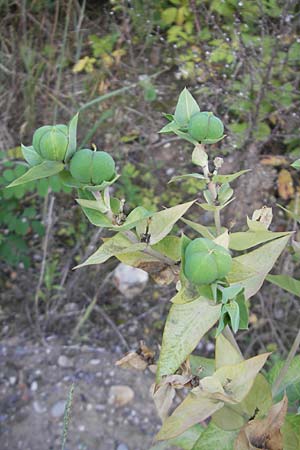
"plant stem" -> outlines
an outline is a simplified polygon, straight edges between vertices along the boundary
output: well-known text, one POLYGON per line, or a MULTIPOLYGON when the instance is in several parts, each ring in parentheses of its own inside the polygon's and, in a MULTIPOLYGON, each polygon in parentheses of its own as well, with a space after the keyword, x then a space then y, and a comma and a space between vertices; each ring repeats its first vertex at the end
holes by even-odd
POLYGON ((214 221, 215 223, 217 236, 219 236, 220 235, 222 231, 221 226, 220 215, 220 211, 218 207, 214 212, 214 221))
MULTIPOLYGON (((175 261, 168 257, 163 255, 150 247, 148 247, 143 250, 140 250, 144 253, 168 265, 173 266, 177 263, 175 261)), ((138 243, 139 241, 137 237, 132 231, 128 230, 129 231, 124 231, 123 234, 125 236, 134 244, 138 243)))
POLYGON ((274 397, 277 394, 281 384, 283 380, 287 373, 291 363, 300 345, 300 328, 293 343, 289 353, 285 362, 276 379, 272 388, 272 393, 274 397))

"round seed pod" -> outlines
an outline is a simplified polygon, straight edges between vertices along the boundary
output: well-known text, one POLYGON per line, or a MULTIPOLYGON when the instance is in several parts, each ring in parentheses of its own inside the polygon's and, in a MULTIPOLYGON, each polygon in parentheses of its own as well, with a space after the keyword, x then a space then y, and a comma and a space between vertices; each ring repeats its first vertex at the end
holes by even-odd
POLYGON ((189 243, 185 251, 185 262, 183 270, 186 277, 190 282, 196 285, 201 285, 210 284, 225 277, 229 272, 232 266, 232 258, 228 250, 208 239, 204 238, 197 238, 189 243))
POLYGON ((45 160, 58 161, 64 161, 66 154, 69 140, 68 135, 68 127, 65 125, 56 125, 54 126, 45 126, 38 128, 35 132, 33 136, 33 147, 36 152, 45 160))
POLYGON ((115 173, 115 163, 113 159, 107 152, 101 151, 95 151, 88 149, 83 149, 76 152, 71 160, 70 165, 70 171, 73 178, 82 183, 93 185, 98 185, 105 181, 110 181, 114 177, 115 173))
POLYGON ((220 139, 223 135, 224 131, 224 127, 222 121, 210 112, 196 112, 190 119, 188 126, 188 132, 191 137, 199 142, 204 142, 208 140, 216 140, 220 139))

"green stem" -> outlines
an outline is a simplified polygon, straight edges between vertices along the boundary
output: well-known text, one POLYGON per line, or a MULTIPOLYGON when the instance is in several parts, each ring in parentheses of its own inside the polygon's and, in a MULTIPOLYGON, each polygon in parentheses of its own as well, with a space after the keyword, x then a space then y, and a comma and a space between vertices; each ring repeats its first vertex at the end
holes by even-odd
POLYGON ((295 356, 298 349, 300 345, 300 328, 299 330, 294 341, 286 360, 275 381, 272 388, 272 393, 274 397, 277 394, 281 384, 283 380, 287 373, 292 361, 295 356))
POLYGON ((214 212, 214 221, 215 223, 217 236, 219 236, 220 235, 222 231, 221 224, 220 215, 220 211, 218 207, 214 212))

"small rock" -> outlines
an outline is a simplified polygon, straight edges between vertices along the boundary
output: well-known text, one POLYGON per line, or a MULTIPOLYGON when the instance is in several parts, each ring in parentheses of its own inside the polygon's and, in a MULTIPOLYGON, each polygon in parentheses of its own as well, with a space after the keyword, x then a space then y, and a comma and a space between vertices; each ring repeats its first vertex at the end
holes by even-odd
POLYGON ((129 450, 128 446, 125 444, 122 443, 118 445, 116 450, 129 450))
POLYGON ((45 413, 47 411, 47 407, 39 402, 38 401, 34 401, 33 404, 33 408, 36 413, 41 414, 45 413))
POLYGON ((117 288, 125 297, 129 299, 134 297, 142 292, 145 287, 147 283, 149 278, 148 273, 140 269, 132 267, 122 263, 120 263, 114 271, 113 277, 114 283, 117 288))
POLYGON ((58 359, 58 365, 63 368, 69 368, 73 367, 73 361, 71 359, 64 355, 60 355, 58 359))
POLYGON ((17 380, 17 377, 15 376, 10 376, 9 379, 9 384, 11 385, 15 385, 17 380))
POLYGON ((108 396, 108 404, 113 405, 117 407, 120 407, 125 405, 132 401, 134 397, 134 391, 129 386, 123 385, 115 385, 110 388, 108 396))
POLYGON ((58 418, 63 416, 64 414, 65 409, 66 401, 62 400, 60 400, 52 406, 51 411, 51 416, 54 418, 58 418))
POLYGON ((74 312, 78 311, 78 306, 77 304, 73 302, 68 302, 70 303, 66 303, 64 307, 64 311, 67 313, 74 312))
POLYGON ((38 385, 37 381, 34 381, 31 383, 30 390, 33 392, 37 391, 38 387, 38 385))
POLYGON ((91 359, 89 362, 90 365, 96 365, 100 364, 101 360, 100 362, 100 359, 91 359))

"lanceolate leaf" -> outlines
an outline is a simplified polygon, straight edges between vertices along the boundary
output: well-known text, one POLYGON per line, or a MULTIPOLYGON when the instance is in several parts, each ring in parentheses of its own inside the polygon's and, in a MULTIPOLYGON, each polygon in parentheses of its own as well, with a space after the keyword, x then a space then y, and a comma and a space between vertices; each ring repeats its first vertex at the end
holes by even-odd
POLYGON ((161 442, 151 447, 150 450, 170 450, 171 448, 178 447, 183 450, 192 450, 195 443, 199 438, 204 429, 201 425, 197 424, 190 428, 185 432, 181 435, 173 439, 163 442, 161 442))
POLYGON ((190 93, 185 87, 184 89, 181 93, 178 100, 175 112, 174 117, 177 123, 181 126, 185 126, 189 123, 188 122, 192 115, 200 111, 200 109, 196 101, 190 93))
POLYGON ((43 160, 38 153, 37 154, 33 147, 34 146, 31 146, 27 147, 22 144, 21 145, 22 153, 24 158, 28 163, 31 166, 35 166, 41 164, 43 160))
POLYGON ((218 410, 223 407, 224 403, 214 399, 209 398, 206 394, 202 392, 200 388, 194 388, 188 395, 180 405, 175 410, 172 415, 165 420, 161 429, 157 435, 155 440, 162 440, 174 438, 182 433, 195 424, 203 421, 209 417, 218 410))
POLYGON ((257 418, 263 417, 268 411, 272 404, 272 394, 270 385, 262 374, 258 374, 255 379, 252 387, 244 400, 236 405, 227 405, 225 404, 223 408, 213 414, 211 421, 224 430, 230 431, 233 430, 237 430, 246 424, 255 414, 257 418))
POLYGON ((238 232, 232 233, 228 236, 230 237, 229 246, 230 249, 240 251, 248 249, 254 247, 258 245, 278 238, 291 235, 289 232, 273 232, 266 230, 262 231, 255 231, 238 232))
POLYGON ((36 180, 48 177, 57 174, 63 170, 64 166, 63 162, 53 161, 43 161, 42 163, 29 169, 26 173, 14 181, 6 187, 11 187, 16 186, 36 180))
POLYGON ((251 389, 258 373, 263 366, 269 354, 263 354, 233 365, 226 365, 217 370, 213 375, 202 379, 199 387, 192 389, 185 399, 175 410, 172 415, 165 420, 161 429, 156 438, 160 440, 173 438, 181 433, 191 426, 206 419, 228 404, 234 405, 243 401, 251 389))
POLYGON ((241 402, 247 395, 250 390, 259 371, 261 370, 270 354, 269 353, 265 353, 233 365, 224 366, 218 369, 213 376, 215 378, 220 381, 225 391, 231 399, 237 402, 241 402))
MULTIPOLYGON (((156 244, 166 236, 167 236, 172 229, 174 224, 182 217, 189 208, 193 205, 194 201, 175 206, 153 214, 150 221, 148 229, 148 234, 150 234, 150 245, 156 244)), ((137 227, 137 233, 141 236, 146 231, 147 227, 147 219, 140 222, 137 227)))
POLYGON ((215 239, 215 237, 211 232, 208 227, 205 226, 189 220, 182 218, 181 220, 188 225, 193 229, 199 233, 201 235, 206 238, 213 239, 211 240, 215 239))
POLYGON ((165 375, 173 374, 185 360, 189 354, 193 351, 199 341, 203 336, 218 320, 220 313, 221 306, 217 305, 203 297, 201 297, 191 302, 183 304, 173 304, 168 315, 164 331, 161 350, 157 372, 157 383, 165 375))
POLYGON ((288 292, 289 292, 299 297, 300 297, 300 280, 296 280, 296 279, 287 275, 267 275, 266 280, 280 287, 288 292))
POLYGON ((236 364, 242 361, 243 359, 241 355, 233 345, 221 334, 217 337, 216 342, 215 359, 216 369, 228 365, 236 364))
POLYGON ((288 414, 286 417, 285 422, 282 428, 281 429, 282 435, 283 433, 284 450, 300 450, 300 432, 299 434, 300 426, 300 415, 298 415, 288 414))
POLYGON ((291 164, 292 167, 296 169, 300 169, 300 159, 297 160, 291 164))
POLYGON ((264 280, 268 273, 272 268, 277 259, 285 247, 291 235, 287 235, 272 241, 251 252, 233 259, 233 266, 231 272, 228 274, 227 279, 230 284, 241 284, 245 289, 245 298, 247 299, 253 296, 260 288, 264 281, 264 280))
POLYGON ((225 450, 233 450, 234 441, 237 436, 238 432, 236 431, 225 431, 219 428, 211 422, 203 432, 191 450, 218 450, 216 449, 225 450))
MULTIPOLYGON (((290 402, 300 398, 300 355, 297 355, 292 361, 288 370, 281 384, 278 389, 274 394, 277 398, 285 392, 289 398, 290 402)), ((273 384, 278 376, 280 371, 284 365, 284 361, 278 361, 272 368, 267 377, 270 383, 273 384)))
POLYGON ((219 175, 214 175, 212 179, 214 183, 229 183, 233 181, 239 177, 240 176, 250 171, 252 169, 245 169, 247 170, 242 170, 233 174, 224 175, 218 174, 219 175))
POLYGON ((113 256, 117 256, 119 254, 135 252, 145 249, 148 245, 141 243, 133 244, 124 236, 119 233, 112 238, 107 240, 106 240, 96 252, 92 255, 83 263, 75 267, 75 269, 89 265, 100 264, 106 261, 113 256))

